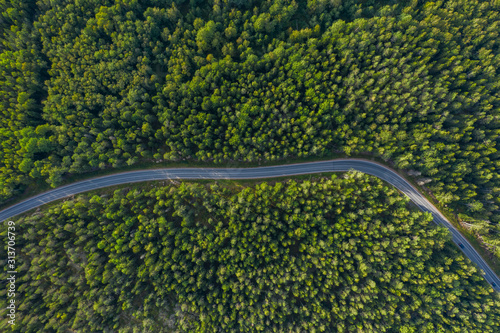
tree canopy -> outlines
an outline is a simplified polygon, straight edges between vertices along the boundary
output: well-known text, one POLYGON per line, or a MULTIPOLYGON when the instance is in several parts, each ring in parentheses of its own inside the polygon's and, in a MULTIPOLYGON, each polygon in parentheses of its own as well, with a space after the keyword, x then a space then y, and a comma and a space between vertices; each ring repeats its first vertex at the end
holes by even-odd
POLYGON ((219 163, 285 160, 290 157, 324 156, 333 151, 347 155, 371 153, 403 169, 419 171, 420 180, 442 204, 450 204, 462 221, 466 221, 500 259, 500 156, 499 47, 500 5, 499 1, 463 0, 436 1, 312 0, 195 1, 171 0, 130 1, 126 0, 42 1, 1 0, 0 40, 0 202, 17 196, 29 185, 43 180, 56 187, 67 175, 146 162, 192 160, 219 163))
MULTIPOLYGON (((500 297, 485 281, 474 265, 452 244, 447 230, 432 223, 432 217, 409 205, 408 198, 376 178, 356 172, 350 172, 341 177, 256 184, 247 186, 218 184, 206 185, 190 183, 117 189, 106 194, 81 195, 16 220, 18 256, 17 331, 28 332, 306 332, 495 332, 500 326, 500 297)), ((6 328, 6 316, 1 316, 0 327, 6 328)), ((0 298, 0 308, 6 309, 6 298, 0 298)), ((3 223, 1 236, 5 238, 6 227, 3 223)))

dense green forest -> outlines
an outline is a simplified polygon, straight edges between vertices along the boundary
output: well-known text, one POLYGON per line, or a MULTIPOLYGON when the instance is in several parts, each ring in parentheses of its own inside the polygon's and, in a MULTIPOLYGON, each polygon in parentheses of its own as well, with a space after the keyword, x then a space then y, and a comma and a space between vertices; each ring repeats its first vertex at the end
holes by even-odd
POLYGON ((50 0, 0 0, 1 57, 0 61, 0 202, 20 194, 27 185, 44 180, 55 187, 66 175, 145 162, 192 160, 220 163, 284 160, 288 157, 323 156, 335 151, 347 154, 372 153, 404 169, 414 169, 441 203, 451 204, 462 220, 472 225, 492 251, 500 257, 500 153, 498 149, 500 137, 500 53, 500 1, 458 0, 443 1, 307 0, 243 0, 144 0, 50 0))
MULTIPOLYGON (((500 330, 500 297, 485 281, 475 267, 451 242, 447 229, 433 225, 431 216, 410 205, 408 198, 378 179, 358 172, 351 172, 339 177, 245 185, 237 184, 151 184, 130 188, 122 188, 99 195, 82 195, 15 220, 20 252, 18 258, 17 332, 28 332, 363 332, 494 332, 500 330)), ((0 329, 6 329, 5 300, 4 296, 0 300, 0 329)), ((0 236, 4 237, 6 226, 2 224, 0 236)))

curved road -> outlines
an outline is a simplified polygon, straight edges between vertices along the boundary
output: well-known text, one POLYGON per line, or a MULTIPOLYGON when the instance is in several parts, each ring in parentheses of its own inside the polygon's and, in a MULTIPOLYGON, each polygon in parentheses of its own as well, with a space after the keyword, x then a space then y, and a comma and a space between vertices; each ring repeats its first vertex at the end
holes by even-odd
POLYGON ((453 240, 461 249, 466 256, 484 271, 484 278, 492 285, 495 290, 500 291, 500 280, 488 265, 469 243, 434 206, 407 181, 392 170, 378 163, 360 159, 335 159, 337 160, 251 168, 177 168, 155 169, 127 172, 85 180, 51 190, 28 199, 22 202, 0 211, 0 222, 17 215, 28 211, 50 202, 69 196, 88 191, 115 185, 137 182, 174 179, 253 179, 300 175, 327 172, 339 172, 354 169, 377 177, 391 184, 409 197, 420 209, 431 213, 436 224, 444 226, 450 230, 453 240))

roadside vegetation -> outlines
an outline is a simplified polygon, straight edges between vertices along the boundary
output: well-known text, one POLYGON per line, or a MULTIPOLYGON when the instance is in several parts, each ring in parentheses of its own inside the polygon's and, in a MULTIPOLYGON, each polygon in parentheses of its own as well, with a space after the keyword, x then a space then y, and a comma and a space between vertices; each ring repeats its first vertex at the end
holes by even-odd
POLYGON ((231 0, 193 1, 175 0, 121 1, 104 0, 72 1, 61 0, 45 1, 0 0, 0 37, 2 45, 0 56, 0 202, 20 195, 27 186, 44 181, 55 187, 70 175, 149 162, 186 160, 210 163, 245 163, 325 156, 333 151, 348 155, 369 152, 394 163, 398 168, 412 170, 442 204, 448 204, 494 254, 500 257, 500 191, 499 38, 500 3, 496 1, 463 0, 435 1, 341 1, 311 0, 247 1, 231 0))
MULTIPOLYGON (((473 264, 451 243, 447 230, 434 225, 430 216, 410 206, 406 197, 376 178, 357 172, 350 172, 341 176, 317 177, 313 180, 263 182, 259 184, 228 186, 218 183, 180 183, 164 186, 149 184, 141 189, 139 185, 98 194, 84 194, 16 219, 18 256, 17 332, 253 332, 257 331, 296 332, 492 332, 500 329, 500 297, 484 280, 473 264)), ((6 318, 1 311, 0 329, 6 329, 6 318)), ((2 224, 0 237, 5 237, 6 224, 2 224)), ((6 309, 5 298, 0 298, 0 308, 6 309)))

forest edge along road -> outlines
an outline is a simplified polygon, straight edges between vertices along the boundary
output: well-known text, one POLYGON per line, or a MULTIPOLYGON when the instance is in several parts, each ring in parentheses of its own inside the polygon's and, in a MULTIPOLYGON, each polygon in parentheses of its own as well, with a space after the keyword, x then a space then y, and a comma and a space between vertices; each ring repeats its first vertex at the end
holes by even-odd
POLYGON ((176 179, 194 180, 203 179, 254 179, 292 176, 328 172, 344 172, 353 169, 379 178, 394 186, 409 197, 422 211, 430 212, 435 223, 446 227, 451 233, 453 242, 459 247, 462 252, 484 272, 484 276, 487 281, 496 291, 500 291, 500 281, 498 277, 462 234, 445 218, 443 214, 407 181, 393 170, 376 162, 359 159, 337 159, 333 160, 262 167, 242 168, 174 168, 152 169, 119 173, 85 180, 56 188, 30 198, 0 211, 0 222, 21 214, 48 203, 73 195, 97 189, 118 185, 137 182, 176 179))

